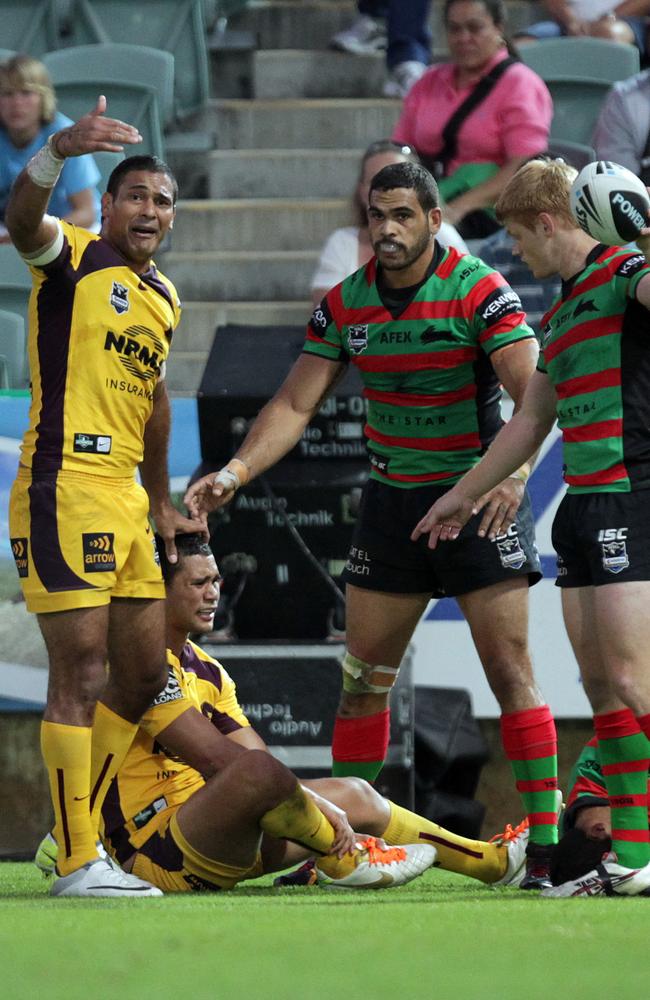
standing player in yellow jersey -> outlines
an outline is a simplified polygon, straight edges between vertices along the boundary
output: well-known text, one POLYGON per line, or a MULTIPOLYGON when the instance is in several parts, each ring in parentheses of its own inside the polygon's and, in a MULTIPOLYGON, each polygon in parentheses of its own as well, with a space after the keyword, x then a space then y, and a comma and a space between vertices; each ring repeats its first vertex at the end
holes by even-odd
POLYGON ((159 890, 117 871, 97 856, 96 844, 99 812, 106 790, 135 737, 138 720, 165 682, 163 587, 147 516, 150 511, 174 561, 176 532, 198 528, 175 510, 169 497, 166 459, 170 417, 164 378, 165 362, 181 310, 174 286, 157 271, 151 259, 174 222, 177 185, 168 167, 155 157, 130 157, 115 168, 102 199, 102 229, 98 236, 47 215, 48 200, 66 158, 91 152, 116 151, 142 140, 134 126, 105 117, 106 99, 100 96, 95 109, 74 124, 53 134, 17 179, 6 212, 6 227, 32 274, 29 344, 32 397, 29 425, 22 444, 19 469, 9 504, 12 545, 28 609, 36 613, 49 655, 48 698, 41 731, 42 752, 49 775, 59 853, 55 895, 159 895, 159 890), (144 490, 134 479, 139 465, 144 490))

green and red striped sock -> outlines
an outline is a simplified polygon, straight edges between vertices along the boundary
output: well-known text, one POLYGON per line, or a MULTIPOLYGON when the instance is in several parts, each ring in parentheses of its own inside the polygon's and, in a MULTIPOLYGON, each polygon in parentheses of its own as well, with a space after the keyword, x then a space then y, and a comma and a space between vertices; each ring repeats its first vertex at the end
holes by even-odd
POLYGON ((337 715, 335 722, 332 747, 332 775, 336 777, 346 777, 353 776, 363 778, 370 782, 374 781, 381 770, 387 753, 390 731, 390 711, 388 707, 381 712, 369 716, 353 717, 342 717, 337 715))
POLYGON ((612 848, 621 864, 630 868, 644 867, 650 860, 650 843, 648 827, 648 768, 650 753, 650 744, 631 710, 627 709, 593 716, 598 741, 600 762, 610 802, 612 830, 612 848))
POLYGON ((557 843, 557 739, 554 721, 548 705, 501 715, 501 732, 504 751, 512 766, 517 788, 521 796, 528 819, 530 830, 530 842, 542 846, 557 843))

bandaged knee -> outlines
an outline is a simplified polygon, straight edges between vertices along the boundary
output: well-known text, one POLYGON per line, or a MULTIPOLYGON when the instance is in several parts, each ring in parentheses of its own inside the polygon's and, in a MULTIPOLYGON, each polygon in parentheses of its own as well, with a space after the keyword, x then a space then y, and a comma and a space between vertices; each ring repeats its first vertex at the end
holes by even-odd
POLYGON ((399 672, 399 667, 395 668, 386 666, 369 664, 346 651, 342 661, 343 679, 343 690, 350 694, 356 695, 373 693, 374 694, 385 694, 390 692, 399 672))

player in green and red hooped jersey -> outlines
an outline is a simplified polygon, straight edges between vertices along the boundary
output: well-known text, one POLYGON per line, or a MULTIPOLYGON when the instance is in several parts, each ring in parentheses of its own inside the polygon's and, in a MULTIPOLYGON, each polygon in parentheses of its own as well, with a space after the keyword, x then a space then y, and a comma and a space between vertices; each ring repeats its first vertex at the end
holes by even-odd
POLYGON ((382 766, 389 742, 389 693, 411 637, 432 596, 455 596, 470 627, 485 673, 502 710, 503 745, 513 766, 531 828, 531 870, 522 885, 539 888, 548 878, 549 847, 556 839, 557 778, 555 729, 551 713, 535 683, 527 642, 528 589, 540 576, 529 503, 524 491, 525 470, 498 485, 486 502, 486 519, 497 537, 494 543, 470 531, 453 553, 432 557, 425 543, 413 543, 409 534, 430 503, 476 463, 500 427, 500 383, 519 405, 536 362, 537 346, 518 297, 499 274, 474 257, 443 249, 435 240, 442 219, 435 182, 421 165, 401 163, 383 167, 370 183, 368 228, 376 257, 328 293, 310 322, 304 351, 281 388, 261 412, 240 449, 224 470, 196 482, 185 499, 194 513, 224 505, 253 476, 263 473, 292 448, 347 364, 355 364, 363 381, 368 408, 366 434, 372 467, 345 569, 347 649, 343 662, 343 688, 333 738, 334 773, 375 779, 382 766), (500 534, 505 517, 522 507, 510 534, 500 534))
MULTIPOLYGON (((428 534, 430 546, 456 537, 481 495, 539 447, 557 418, 563 436, 567 492, 552 526, 565 623, 593 711, 601 763, 611 809, 612 845, 620 866, 627 871, 646 867, 650 861, 647 802, 647 774, 650 755, 650 673, 647 668, 650 624, 646 611, 650 595, 650 531, 646 522, 650 483, 650 437, 646 411, 650 401, 650 267, 642 253, 601 246, 578 227, 569 209, 569 189, 576 172, 564 163, 540 158, 527 163, 512 179, 496 206, 515 242, 514 249, 538 278, 559 274, 563 281, 561 298, 543 319, 542 350, 538 370, 529 383, 521 409, 498 435, 485 458, 422 518, 415 535, 428 534)), ((650 228, 643 231, 642 239, 650 245, 650 228)))

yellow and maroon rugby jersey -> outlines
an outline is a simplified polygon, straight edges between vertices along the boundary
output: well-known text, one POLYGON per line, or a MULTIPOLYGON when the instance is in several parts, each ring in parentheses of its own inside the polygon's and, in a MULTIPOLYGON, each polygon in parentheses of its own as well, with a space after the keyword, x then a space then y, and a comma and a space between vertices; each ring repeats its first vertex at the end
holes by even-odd
POLYGON ((63 247, 55 261, 32 269, 33 285, 29 308, 29 356, 32 390, 29 428, 23 440, 20 461, 36 475, 70 470, 112 477, 132 474, 143 455, 144 428, 153 408, 153 394, 169 352, 173 331, 180 320, 180 305, 175 288, 152 264, 143 275, 136 274, 105 239, 62 221, 63 247))

